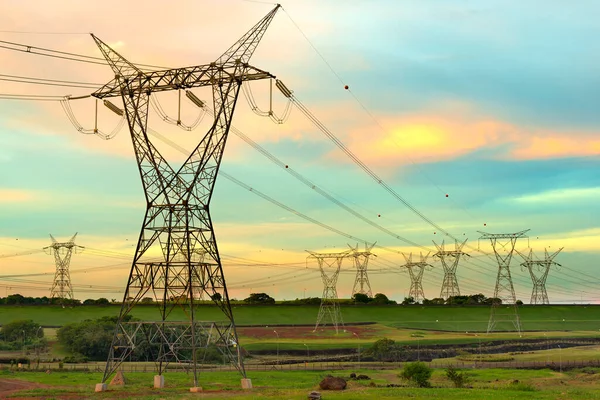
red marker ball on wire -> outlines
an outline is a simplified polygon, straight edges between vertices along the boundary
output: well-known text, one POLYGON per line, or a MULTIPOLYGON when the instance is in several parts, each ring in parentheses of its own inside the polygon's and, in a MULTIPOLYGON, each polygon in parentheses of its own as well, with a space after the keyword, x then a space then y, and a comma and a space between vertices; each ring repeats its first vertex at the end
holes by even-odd
POLYGON ((348 90, 349 88, 348 84, 347 86, 346 84, 344 87, 345 90, 348 90))

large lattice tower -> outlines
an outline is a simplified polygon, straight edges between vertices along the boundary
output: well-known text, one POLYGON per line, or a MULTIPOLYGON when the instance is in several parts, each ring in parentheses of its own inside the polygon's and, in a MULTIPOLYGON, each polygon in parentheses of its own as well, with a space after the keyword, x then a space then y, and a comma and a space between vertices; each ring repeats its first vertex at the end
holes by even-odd
POLYGON ((468 256, 468 254, 463 252, 462 250, 468 239, 465 239, 465 241, 461 243, 455 240, 455 246, 454 250, 447 250, 443 247, 445 246, 443 240, 441 245, 439 245, 433 241, 438 251, 432 256, 439 258, 444 270, 444 276, 440 293, 440 298, 447 299, 456 296, 460 296, 460 290, 456 274, 459 263, 461 257, 468 256))
POLYGON ((421 252, 419 261, 413 261, 411 252, 408 256, 403 253, 406 263, 402 266, 408 270, 411 281, 411 284, 409 293, 409 297, 412 297, 415 302, 421 302, 425 297, 422 285, 422 280, 424 273, 425 269, 432 266, 426 262, 429 256, 429 253, 424 256, 421 252))
POLYGON ((308 251, 310 254, 309 259, 315 259, 319 266, 324 287, 320 307, 314 330, 315 332, 320 325, 325 325, 328 318, 337 333, 339 332, 339 328, 344 326, 342 317, 338 301, 337 290, 336 286, 340 271, 342 262, 344 259, 352 255, 351 249, 347 251, 338 253, 319 253, 308 251))
POLYGON ((546 282, 549 271, 552 266, 556 266, 560 267, 562 265, 553 261, 556 256, 564 249, 561 248, 550 255, 545 248, 545 258, 542 260, 538 260, 534 259, 533 251, 531 248, 528 254, 524 254, 518 251, 519 255, 523 258, 523 262, 521 264, 522 268, 526 268, 530 274, 532 280, 533 286, 530 304, 549 304, 549 301, 546 288, 546 282))
POLYGON ((358 293, 368 295, 366 296, 372 297, 372 291, 367 272, 368 263, 371 256, 377 256, 371 252, 371 251, 375 244, 375 243, 370 246, 365 243, 365 251, 358 251, 358 243, 356 247, 349 246, 352 251, 351 255, 354 261, 354 264, 356 268, 356 276, 352 292, 353 296, 358 293))
POLYGON ((130 62, 97 37, 92 35, 95 42, 114 73, 114 79, 92 94, 100 100, 118 96, 122 99, 145 195, 147 207, 124 297, 102 381, 104 383, 122 362, 142 358, 138 351, 145 348, 151 359, 156 361, 159 381, 164 382, 162 375, 171 361, 193 372, 194 387, 198 386, 198 367, 202 362, 203 349, 213 345, 229 358, 242 375, 246 377, 234 320, 210 213, 210 203, 241 86, 244 81, 274 78, 274 76, 249 64, 250 59, 280 6, 278 5, 214 62, 204 65, 164 70, 145 71, 130 62), (214 110, 214 120, 208 132, 200 136, 200 141, 180 168, 174 169, 148 138, 148 112, 149 98, 157 92, 192 89, 198 87, 211 87, 214 110), (137 304, 146 296, 152 296, 159 303, 156 319, 134 322, 129 320, 137 304), (206 322, 195 303, 201 290, 222 310, 222 320, 206 322), (184 312, 173 312, 180 307, 184 312))
POLYGON ((510 265, 515 248, 516 243, 519 238, 524 238, 529 230, 519 231, 521 232, 496 234, 478 231, 483 235, 479 239, 489 239, 493 248, 498 265, 498 271, 487 331, 489 333, 495 330, 499 323, 510 323, 519 334, 522 330, 514 288, 510 270, 510 265), (500 301, 493 301, 497 299, 500 301))
POLYGON ((77 253, 79 251, 83 249, 83 246, 79 246, 75 244, 76 233, 68 242, 59 242, 50 234, 52 245, 43 248, 47 253, 54 256, 56 268, 55 276, 51 290, 51 298, 58 299, 59 303, 64 305, 68 300, 74 300, 73 291, 69 274, 70 263, 73 252, 77 253))

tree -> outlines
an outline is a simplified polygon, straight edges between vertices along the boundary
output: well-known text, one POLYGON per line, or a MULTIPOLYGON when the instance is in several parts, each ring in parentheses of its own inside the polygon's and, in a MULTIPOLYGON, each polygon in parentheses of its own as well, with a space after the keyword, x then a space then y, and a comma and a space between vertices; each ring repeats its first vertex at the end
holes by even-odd
POLYGON ((365 304, 369 303, 372 299, 366 294, 360 293, 355 293, 352 297, 355 303, 360 303, 365 304))
POLYGON ((483 304, 488 305, 500 305, 502 304, 502 300, 499 298, 495 298, 489 297, 491 298, 486 298, 483 303, 483 304))
POLYGON ((519 306, 523 305, 523 301, 519 300, 516 300, 516 305, 519 306))
POLYGON ((463 388, 468 381, 469 377, 466 372, 462 372, 458 370, 451 365, 446 369, 446 377, 451 380, 456 388, 463 388))
POLYGON ((153 298, 149 297, 145 297, 141 299, 140 303, 143 304, 152 304, 154 302, 153 298))
POLYGON ((423 305, 443 305, 445 304, 445 300, 442 298, 436 298, 432 299, 424 299, 423 301, 423 305))
POLYGON ((98 305, 109 305, 110 303, 108 299, 104 298, 101 298, 97 299, 95 304, 98 305))
POLYGON ((219 293, 214 293, 214 294, 210 296, 212 300, 218 302, 216 301, 221 301, 222 299, 222 295, 219 293))
POLYGON ((409 296, 410 297, 405 297, 403 301, 400 303, 403 305, 411 305, 416 304, 416 303, 413 297, 409 296))
POLYGON ((27 343, 31 342, 36 338, 43 337, 43 330, 40 325, 32 320, 19 320, 17 321, 13 321, 2 326, 0 332, 5 342, 16 342, 27 343))
POLYGON ((244 302, 252 304, 274 304, 275 300, 271 297, 265 293, 251 293, 249 297, 245 299, 244 298, 244 302))
POLYGON ((388 304, 396 304, 396 302, 392 300, 389 300, 389 299, 385 294, 381 293, 377 293, 373 298, 372 303, 375 304, 381 305, 388 304))
POLYGON ((377 360, 382 361, 390 361, 397 360, 401 350, 394 340, 386 338, 382 338, 373 343, 373 345, 364 353, 371 356, 377 360))
POLYGON ((430 387, 430 383, 429 380, 431 377, 433 370, 424 363, 420 362, 406 363, 403 369, 399 376, 403 379, 411 381, 419 387, 430 387))

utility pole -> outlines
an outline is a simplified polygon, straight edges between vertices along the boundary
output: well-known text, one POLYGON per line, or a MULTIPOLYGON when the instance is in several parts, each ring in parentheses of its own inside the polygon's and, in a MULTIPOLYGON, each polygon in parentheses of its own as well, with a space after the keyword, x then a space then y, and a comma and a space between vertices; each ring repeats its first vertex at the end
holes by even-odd
POLYGON ((455 241, 455 250, 444 250, 444 242, 443 240, 441 246, 433 241, 434 244, 439 251, 432 256, 439 258, 442 264, 444 271, 444 276, 439 298, 447 299, 454 296, 460 296, 460 291, 456 275, 457 269, 461 256, 469 256, 467 253, 461 252, 468 239, 465 239, 465 241, 459 244, 459 242, 455 241))
POLYGON ((163 374, 171 361, 193 372, 194 387, 198 388, 198 350, 214 344, 233 364, 244 378, 241 385, 252 385, 246 375, 210 212, 210 203, 241 86, 246 81, 275 78, 274 76, 249 64, 250 59, 280 6, 277 5, 221 56, 209 64, 174 69, 145 71, 127 60, 95 35, 91 36, 115 74, 113 79, 91 95, 99 99, 118 97, 122 99, 147 203, 147 207, 112 343, 110 347, 102 384, 137 350, 147 345, 158 371, 154 386, 161 387, 165 384, 163 374), (203 104, 189 89, 199 87, 211 87, 214 107, 214 122, 179 169, 174 169, 151 142, 148 135, 148 108, 150 96, 163 91, 186 90, 186 95, 196 104, 203 104), (202 311, 196 307, 195 300, 200 289, 221 309, 224 320, 206 322, 196 315, 202 311), (151 294, 159 304, 157 318, 143 321, 128 321, 135 307, 143 297, 151 294), (173 313, 174 308, 182 308, 184 313, 173 313), (196 250, 204 252, 202 257, 196 250))
POLYGON ((368 261, 370 256, 377 256, 370 251, 375 246, 375 242, 369 247, 365 242, 365 251, 358 251, 358 243, 355 248, 349 245, 348 245, 353 252, 351 256, 353 258, 356 269, 356 276, 352 292, 352 297, 357 293, 365 294, 369 297, 372 297, 372 292, 367 272, 368 261))
POLYGON ((510 264, 517 240, 526 237, 526 235, 529 229, 514 233, 506 233, 496 234, 477 231, 483 235, 479 239, 489 239, 493 248, 498 265, 498 271, 491 309, 490 318, 488 324, 487 333, 494 331, 498 322, 511 322, 518 334, 521 334, 522 329, 518 311, 513 283, 510 271, 510 264), (496 301, 498 298, 500 302, 496 301))
POLYGON ((316 331, 319 325, 322 324, 325 318, 329 317, 337 335, 340 326, 344 326, 343 320, 338 302, 337 291, 336 287, 342 262, 344 258, 350 257, 352 253, 349 249, 348 251, 337 253, 317 253, 309 251, 310 255, 308 258, 312 258, 317 260, 324 286, 320 307, 315 327, 313 331, 316 331))
POLYGON ((425 297, 422 285, 422 279, 424 272, 425 268, 433 266, 427 263, 427 258, 429 257, 429 253, 424 256, 420 252, 420 261, 412 262, 412 252, 407 256, 406 254, 402 253, 406 261, 406 262, 402 267, 407 268, 411 279, 411 285, 409 293, 409 297, 413 298, 415 302, 421 302, 425 297))
POLYGON ((51 298, 59 299, 59 303, 64 307, 66 300, 74 300, 73 291, 70 279, 69 267, 73 251, 77 252, 85 247, 76 245, 74 242, 77 235, 77 232, 69 241, 60 243, 50 234, 50 237, 52 241, 51 245, 43 248, 47 254, 53 254, 55 259, 56 270, 51 292, 51 298))
POLYGON ((525 255, 517 250, 517 253, 522 257, 524 261, 521 266, 529 271, 533 285, 532 295, 530 300, 530 304, 549 304, 549 301, 546 288, 546 281, 550 269, 552 265, 560 267, 562 265, 553 261, 556 256, 564 249, 561 248, 552 254, 547 253, 549 252, 545 249, 545 260, 534 260, 533 255, 533 250, 530 249, 529 254, 525 255), (537 276, 536 273, 540 273, 537 276))

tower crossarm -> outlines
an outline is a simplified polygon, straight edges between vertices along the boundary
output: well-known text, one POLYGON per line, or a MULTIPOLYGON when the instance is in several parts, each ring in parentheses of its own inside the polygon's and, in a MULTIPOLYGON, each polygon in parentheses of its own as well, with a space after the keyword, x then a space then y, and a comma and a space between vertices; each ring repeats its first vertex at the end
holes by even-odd
POLYGON ((477 231, 483 235, 479 238, 482 239, 510 239, 527 237, 526 234, 530 229, 527 229, 522 231, 514 233, 502 233, 500 234, 488 233, 481 231, 477 231))
POLYGON ((126 95, 147 94, 153 92, 160 92, 178 89, 189 89, 208 86, 212 86, 216 84, 225 85, 247 81, 275 78, 272 74, 245 63, 230 62, 226 64, 213 63, 191 67, 157 71, 153 71, 146 73, 140 72, 131 76, 118 76, 91 95, 97 98, 102 99, 121 96, 126 89, 126 95), (127 89, 122 88, 122 80, 128 80, 127 89))

